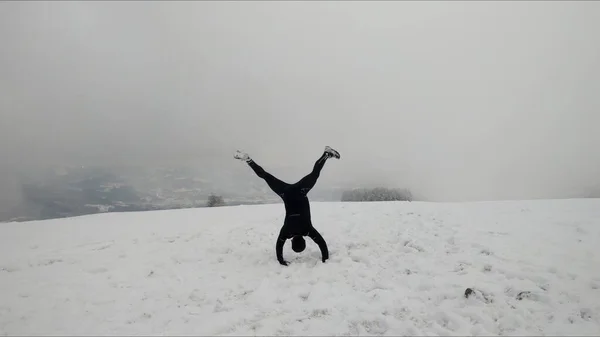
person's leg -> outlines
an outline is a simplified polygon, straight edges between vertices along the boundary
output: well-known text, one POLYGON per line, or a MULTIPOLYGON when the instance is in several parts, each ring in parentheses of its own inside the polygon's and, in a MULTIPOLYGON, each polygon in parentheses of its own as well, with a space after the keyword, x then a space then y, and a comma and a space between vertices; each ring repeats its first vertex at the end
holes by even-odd
POLYGON ((284 182, 283 182, 266 171, 252 160, 247 163, 259 177, 265 180, 268 185, 275 193, 279 195, 283 193, 285 188, 288 185, 284 182))
POLYGON ((256 163, 246 154, 238 151, 234 156, 234 158, 244 161, 249 165, 258 177, 262 178, 275 193, 279 195, 282 194, 287 184, 283 182, 264 170, 261 166, 256 163))
POLYGON ((324 152, 320 158, 314 163, 313 169, 311 173, 304 177, 296 184, 304 194, 308 193, 312 189, 316 183, 324 166, 327 159, 332 158, 340 158, 339 153, 327 146, 324 152))

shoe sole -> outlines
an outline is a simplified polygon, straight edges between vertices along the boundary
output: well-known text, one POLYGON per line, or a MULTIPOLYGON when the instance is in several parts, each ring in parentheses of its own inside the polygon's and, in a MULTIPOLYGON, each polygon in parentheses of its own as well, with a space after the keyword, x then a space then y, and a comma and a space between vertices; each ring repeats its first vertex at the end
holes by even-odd
POLYGON ((338 159, 340 159, 340 153, 335 150, 330 148, 329 151, 326 152, 330 153, 334 157, 338 159))

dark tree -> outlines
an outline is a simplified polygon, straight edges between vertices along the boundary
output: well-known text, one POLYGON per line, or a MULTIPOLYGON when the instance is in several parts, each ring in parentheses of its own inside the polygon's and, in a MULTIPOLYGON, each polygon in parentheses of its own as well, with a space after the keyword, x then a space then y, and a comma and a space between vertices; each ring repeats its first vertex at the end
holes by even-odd
POLYGON ((224 206, 225 204, 225 203, 222 197, 217 195, 211 194, 208 199, 207 204, 208 207, 215 207, 224 206))

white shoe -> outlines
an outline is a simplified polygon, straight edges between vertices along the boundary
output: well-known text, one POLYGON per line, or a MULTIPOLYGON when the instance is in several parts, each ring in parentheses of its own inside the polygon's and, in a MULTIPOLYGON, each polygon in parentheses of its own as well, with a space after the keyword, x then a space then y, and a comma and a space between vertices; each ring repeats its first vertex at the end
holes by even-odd
POLYGON ((234 158, 239 160, 247 162, 250 161, 250 158, 248 154, 237 150, 235 154, 234 153, 234 158))
POLYGON ((324 151, 329 157, 333 157, 337 159, 340 159, 340 155, 339 152, 328 146, 326 146, 324 151))

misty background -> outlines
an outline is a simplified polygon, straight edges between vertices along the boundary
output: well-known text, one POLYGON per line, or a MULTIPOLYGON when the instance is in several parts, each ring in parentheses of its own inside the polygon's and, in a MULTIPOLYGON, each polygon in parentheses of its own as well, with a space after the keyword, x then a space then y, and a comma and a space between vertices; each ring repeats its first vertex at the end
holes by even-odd
POLYGON ((113 187, 126 185, 152 199, 168 189, 170 200, 183 191, 196 190, 190 199, 216 192, 227 198, 270 201, 274 197, 246 165, 231 158, 236 148, 247 152, 266 169, 283 180, 293 183, 309 172, 326 144, 340 151, 342 160, 328 162, 315 189, 316 199, 335 199, 341 189, 381 186, 410 189, 416 199, 438 201, 556 198, 600 196, 600 2, 410 2, 406 1, 368 2, 206 2, 95 2, 0 2, 0 213, 29 207, 22 202, 48 192, 47 202, 58 189, 84 190, 82 180, 107 194, 113 187))

